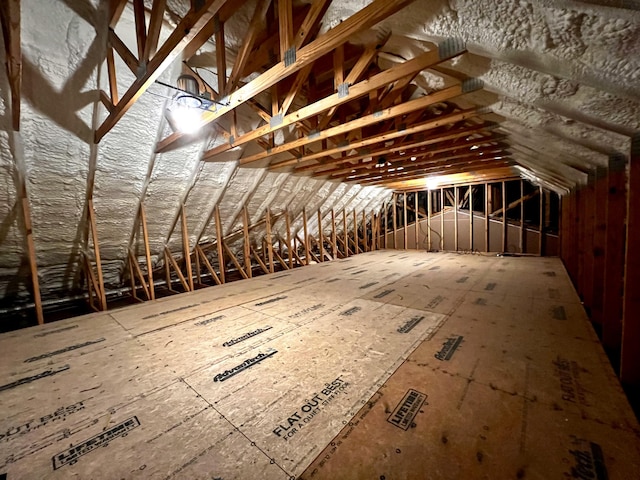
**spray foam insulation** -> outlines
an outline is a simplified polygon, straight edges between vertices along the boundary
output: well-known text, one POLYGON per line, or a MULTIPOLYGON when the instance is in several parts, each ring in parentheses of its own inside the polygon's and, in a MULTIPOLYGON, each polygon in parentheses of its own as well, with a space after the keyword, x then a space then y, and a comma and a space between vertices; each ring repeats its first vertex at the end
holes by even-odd
POLYGON ((400 251, 378 251, 188 293, 105 313, 94 314, 0 335, 0 474, 11 480, 22 478, 230 479, 349 478, 637 478, 640 459, 637 423, 558 259, 512 258, 400 251))

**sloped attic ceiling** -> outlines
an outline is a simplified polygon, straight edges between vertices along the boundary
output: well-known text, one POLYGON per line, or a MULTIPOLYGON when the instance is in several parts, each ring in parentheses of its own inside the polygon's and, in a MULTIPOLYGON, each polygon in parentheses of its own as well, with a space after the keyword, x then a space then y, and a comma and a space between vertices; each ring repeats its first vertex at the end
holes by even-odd
MULTIPOLYGON (((217 239, 216 208, 225 237, 243 229, 243 206, 247 207, 253 242, 259 247, 265 232, 264 215, 267 208, 277 220, 274 234, 284 236, 282 213, 289 209, 294 232, 302 228, 301 213, 337 210, 378 211, 391 189, 424 186, 424 177, 463 173, 467 181, 521 176, 561 194, 583 182, 612 155, 628 153, 630 135, 640 127, 640 8, 637 2, 580 1, 420 0, 411 1, 325 0, 144 1, 52 0, 33 2, 3 1, 4 60, 22 63, 21 93, 4 70, 0 74, 0 170, 5 187, 1 192, 0 279, 4 309, 32 301, 22 199, 26 197, 40 285, 44 299, 66 298, 80 292, 85 251, 93 261, 89 208, 92 200, 106 290, 121 288, 130 249, 141 256, 140 211, 144 204, 153 264, 161 265, 165 249, 181 252, 181 214, 184 210, 190 245, 210 246, 217 239), (166 112, 175 106, 177 78, 185 72, 198 77, 201 94, 208 90, 215 102, 208 113, 197 112, 204 127, 197 134, 184 134, 168 121, 166 112), (12 95, 19 98, 19 132, 16 128, 16 107, 11 107, 12 95)), ((312 234, 318 221, 309 221, 312 234)))

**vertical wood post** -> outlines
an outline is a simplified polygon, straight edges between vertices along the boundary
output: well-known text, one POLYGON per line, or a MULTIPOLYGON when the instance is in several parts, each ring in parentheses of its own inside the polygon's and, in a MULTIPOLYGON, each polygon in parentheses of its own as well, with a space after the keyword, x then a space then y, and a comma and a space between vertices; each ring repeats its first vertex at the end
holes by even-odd
MULTIPOLYGON (((621 346, 623 298, 621 294, 624 287, 624 273, 626 230, 626 214, 627 210, 626 195, 626 158, 622 155, 614 155, 609 158, 609 164, 607 184, 606 226, 603 293, 602 308, 603 312, 602 339, 604 346, 608 349, 619 350, 621 346)), ((568 252, 572 251, 569 245, 568 252)))
POLYGON ((286 229, 286 236, 288 253, 289 267, 292 269, 294 265, 294 256, 292 250, 296 247, 292 243, 291 227, 289 210, 288 209, 285 211, 286 229))
POLYGON ((418 200, 419 194, 418 192, 414 192, 414 199, 415 221, 415 249, 418 250, 419 248, 419 224, 420 226, 419 209, 418 200))
POLYGON ((629 165, 629 173, 627 197, 627 226, 624 284, 623 318, 622 323, 622 346, 620 375, 622 382, 635 388, 640 387, 640 328, 640 270, 640 221, 640 131, 632 135, 629 165))
POLYGON ((383 244, 385 249, 389 248, 388 247, 387 241, 388 229, 388 203, 389 202, 385 201, 384 206, 384 242, 383 244))
POLYGON ((502 180, 501 184, 502 192, 502 209, 503 209, 502 213, 503 217, 502 228, 502 248, 503 252, 507 252, 508 248, 508 241, 507 237, 508 233, 507 226, 507 209, 506 182, 502 180))
POLYGON ((245 265, 245 270, 248 277, 252 279, 252 263, 250 246, 249 227, 249 216, 248 211, 246 206, 243 206, 243 235, 244 239, 243 246, 243 253, 245 265))
POLYGON ((317 215, 318 219, 318 236, 319 254, 320 262, 324 262, 324 241, 322 227, 322 218, 321 209, 318 209, 317 215))
POLYGON ((224 284, 226 280, 225 263, 224 251, 223 240, 223 230, 220 215, 219 205, 216 205, 214 214, 215 214, 216 233, 217 239, 217 252, 220 272, 219 277, 222 284, 224 284))
POLYGON ((92 199, 89 199, 88 204, 88 211, 91 228, 94 251, 96 261, 97 279, 100 291, 98 293, 100 301, 100 310, 107 310, 106 294, 104 287, 102 267, 96 222, 94 208, 92 199))
POLYGON ((397 250, 397 195, 394 191, 393 195, 392 208, 393 236, 393 248, 397 250))
POLYGON ((354 208, 353 213, 353 223, 354 241, 355 249, 354 253, 356 254, 360 253, 359 239, 358 230, 358 223, 356 210, 354 208))
POLYGON ((403 220, 404 224, 403 237, 403 243, 404 241, 403 248, 406 250, 408 247, 408 228, 407 205, 407 194, 408 193, 404 192, 403 197, 403 220))
POLYGON ((594 211, 595 215, 594 222, 593 258, 592 275, 593 280, 591 298, 592 298, 591 313, 591 320, 598 325, 602 325, 603 312, 602 308, 603 304, 605 260, 606 223, 607 203, 607 168, 599 167, 596 170, 596 178, 594 188, 595 200, 594 211))
POLYGON ((490 250, 489 224, 489 193, 490 185, 485 182, 484 210, 485 222, 485 230, 484 234, 485 238, 485 252, 489 252, 490 250))
POLYGON ((335 213, 333 208, 331 211, 331 221, 332 229, 331 233, 332 243, 332 248, 333 258, 336 259, 338 258, 337 235, 336 230, 336 226, 335 213))
POLYGON ((524 181, 520 180, 520 218, 519 241, 519 249, 520 253, 524 253, 524 236, 525 232, 524 225, 524 203, 525 205, 524 196, 524 181))
POLYGON ((445 203, 444 196, 444 189, 440 187, 440 202, 441 206, 440 215, 440 225, 441 229, 440 234, 440 250, 444 252, 444 237, 445 239, 444 230, 444 207, 445 203))
POLYGON ((345 258, 350 256, 349 255, 349 248, 348 239, 349 241, 347 226, 347 216, 346 209, 343 209, 343 230, 344 246, 344 250, 345 258))
POLYGON ((270 273, 274 273, 274 261, 273 246, 273 242, 271 228, 271 217, 270 210, 268 207, 265 214, 266 216, 266 231, 267 251, 268 255, 269 269, 270 273))
POLYGON ((362 215, 362 222, 363 236, 363 240, 364 252, 366 252, 370 250, 367 232, 366 212, 363 208, 362 215))
POLYGON ((459 195, 459 191, 457 186, 454 186, 454 251, 458 251, 459 247, 458 228, 458 223, 459 195))
POLYGON ((147 267, 147 272, 150 296, 151 300, 155 300, 155 292, 153 276, 153 266, 151 262, 151 258, 147 225, 146 214, 145 208, 143 202, 140 205, 140 213, 145 251, 145 255, 147 267))
POLYGON ((40 325, 44 324, 44 319, 41 298, 37 268, 35 248, 33 237, 33 233, 31 219, 30 208, 26 192, 26 187, 22 185, 21 203, 26 237, 27 248, 32 284, 34 301, 37 321, 40 325))
POLYGON ((474 250, 474 226, 473 203, 473 186, 469 185, 469 236, 470 238, 469 243, 470 247, 469 248, 472 253, 474 250))
POLYGON ((303 221, 304 244, 305 258, 305 264, 308 265, 310 264, 310 259, 308 231, 307 220, 306 210, 304 207, 302 211, 303 221))
POLYGON ((181 207, 181 228, 182 232, 183 254, 186 270, 187 280, 189 288, 189 291, 193 291, 194 287, 190 251, 189 238, 188 236, 187 223, 184 204, 181 207))

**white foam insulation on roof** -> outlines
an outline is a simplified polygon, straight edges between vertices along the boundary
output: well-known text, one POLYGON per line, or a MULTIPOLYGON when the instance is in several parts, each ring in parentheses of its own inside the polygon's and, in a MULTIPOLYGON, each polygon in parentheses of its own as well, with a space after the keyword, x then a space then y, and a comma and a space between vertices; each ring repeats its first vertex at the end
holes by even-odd
MULTIPOLYGON (((109 90, 104 61, 108 2, 71 0, 22 1, 23 93, 20 132, 13 133, 7 105, 9 86, 5 68, 0 69, 0 217, 0 288, 3 307, 29 302, 30 285, 16 178, 24 174, 31 211, 40 286, 45 300, 70 296, 81 290, 81 253, 87 249, 86 199, 92 190, 105 279, 109 289, 120 287, 129 249, 142 256, 139 243, 133 240, 139 229, 137 218, 141 202, 145 207, 153 259, 160 258, 166 245, 174 252, 181 252, 180 213, 184 203, 191 245, 216 241, 214 207, 219 206, 225 236, 243 227, 242 206, 247 205, 251 225, 261 222, 267 207, 275 216, 290 211, 293 232, 302 231, 302 207, 306 209, 311 234, 317 235, 317 209, 327 218, 331 211, 378 211, 390 192, 385 189, 267 171, 268 159, 245 168, 237 165, 238 158, 261 150, 253 143, 233 148, 211 162, 199 161, 204 150, 229 142, 226 120, 206 138, 174 151, 154 154, 156 143, 170 131, 163 115, 172 90, 154 83, 97 146, 93 144, 93 131, 107 114, 99 102, 98 89, 109 90)), ((461 38, 470 52, 423 72, 415 82, 428 93, 473 76, 484 81, 484 91, 462 98, 489 107, 501 120, 501 131, 507 134, 524 177, 560 192, 584 181, 588 172, 607 161, 607 155, 629 151, 629 135, 640 128, 640 10, 632 8, 612 8, 604 1, 418 0, 350 42, 364 44, 382 33, 393 33, 377 59, 383 68, 415 56, 447 38, 461 38)), ((255 0, 248 0, 225 25, 228 76, 255 8, 255 0)), ((321 24, 324 33, 372 2, 368 0, 333 0, 321 24)), ((217 88, 215 44, 211 39, 192 59, 192 64, 207 83, 217 88)), ((115 30, 132 51, 136 51, 133 9, 129 3, 115 30)), ((189 9, 191 1, 169 0, 161 42, 189 9)), ((238 109, 238 127, 243 133, 260 125, 260 118, 245 105, 238 109)), ((121 94, 135 78, 116 54, 121 94)), ((159 78, 173 85, 182 68, 178 58, 159 78)), ((264 223, 251 231, 252 241, 259 245, 265 232, 264 223)), ((293 129, 285 128, 275 135, 276 145, 291 137, 293 129)), ((285 236, 285 221, 277 220, 273 235, 285 236)), ((145 1, 147 9, 155 2, 145 1)), ((278 159, 292 158, 284 153, 278 159)))

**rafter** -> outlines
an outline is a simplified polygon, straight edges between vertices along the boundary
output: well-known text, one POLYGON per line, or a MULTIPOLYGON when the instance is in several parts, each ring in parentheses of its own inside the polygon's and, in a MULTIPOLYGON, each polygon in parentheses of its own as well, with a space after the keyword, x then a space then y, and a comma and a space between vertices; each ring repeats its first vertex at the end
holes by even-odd
POLYGON ((2 29, 5 48, 5 61, 10 90, 11 90, 11 108, 12 126, 15 131, 19 131, 20 125, 20 104, 22 80, 22 62, 21 39, 21 21, 20 0, 3 0, 0 4, 0 22, 2 29))

